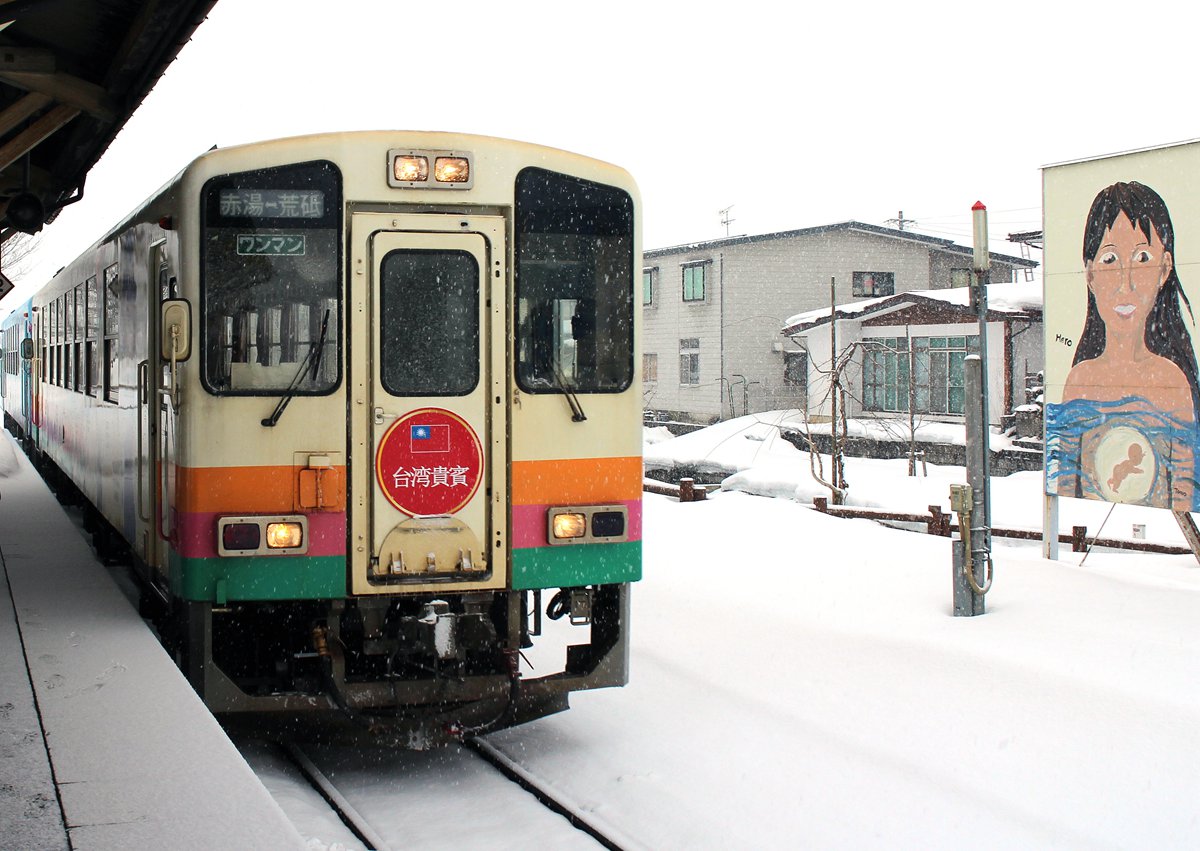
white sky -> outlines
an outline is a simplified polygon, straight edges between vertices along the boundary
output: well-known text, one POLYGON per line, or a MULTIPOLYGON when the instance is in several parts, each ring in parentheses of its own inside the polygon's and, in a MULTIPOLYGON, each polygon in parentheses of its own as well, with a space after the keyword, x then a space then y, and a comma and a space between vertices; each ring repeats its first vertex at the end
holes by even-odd
POLYGON ((642 189, 646 248, 724 236, 718 211, 733 204, 730 234, 761 233, 854 219, 881 225, 902 210, 926 232, 970 244, 969 207, 978 199, 989 206, 994 251, 1017 253, 1005 233, 1040 228, 1040 165, 1200 136, 1182 93, 1195 75, 1188 27, 1163 25, 1173 17, 1158 5, 1154 24, 1133 19, 1130 5, 1096 1, 1083 13, 1042 2, 801 4, 778 2, 663 4, 619 0, 582 7, 559 2, 455 3, 457 17, 439 26, 430 7, 403 7, 375 0, 348 0, 335 6, 304 0, 221 0, 89 177, 85 197, 51 225, 20 283, 22 293, 45 280, 198 154, 212 147, 311 132, 368 129, 455 130, 534 141, 609 160, 632 170, 642 189))

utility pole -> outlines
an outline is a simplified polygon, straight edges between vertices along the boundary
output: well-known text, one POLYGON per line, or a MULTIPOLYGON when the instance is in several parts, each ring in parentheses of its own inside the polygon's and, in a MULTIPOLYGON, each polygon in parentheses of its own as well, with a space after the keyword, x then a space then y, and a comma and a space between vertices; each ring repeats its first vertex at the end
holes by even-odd
POLYGON ((834 486, 835 504, 842 504, 842 492, 845 488, 843 460, 838 429, 839 425, 839 396, 841 391, 839 361, 839 355, 837 347, 836 308, 836 277, 830 277, 830 299, 831 313, 830 330, 831 364, 830 378, 831 386, 831 447, 832 479, 834 486))
POLYGON ((971 293, 971 305, 977 313, 979 332, 979 355, 967 355, 964 366, 966 433, 965 449, 968 485, 951 485, 951 508, 959 517, 960 537, 954 547, 952 566, 953 607, 955 616, 973 616, 984 614, 984 597, 991 586, 993 571, 990 513, 990 439, 987 354, 987 285, 990 268, 986 207, 979 201, 972 207, 974 243, 974 282, 971 293))
POLYGON ((908 468, 909 476, 916 477, 917 444, 916 437, 916 388, 917 384, 915 370, 916 364, 911 335, 911 325, 905 324, 905 342, 908 365, 908 402, 909 424, 909 459, 908 468))
POLYGON ((914 220, 905 218, 903 210, 898 211, 898 217, 886 220, 885 224, 896 224, 900 231, 905 231, 905 225, 916 225, 919 223, 914 220))

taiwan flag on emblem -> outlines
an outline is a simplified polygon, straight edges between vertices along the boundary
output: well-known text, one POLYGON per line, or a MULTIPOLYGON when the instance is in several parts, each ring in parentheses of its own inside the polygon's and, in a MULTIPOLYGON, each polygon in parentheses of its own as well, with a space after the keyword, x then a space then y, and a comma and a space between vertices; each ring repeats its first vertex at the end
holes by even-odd
POLYGON ((448 424, 412 424, 410 435, 410 450, 414 453, 435 453, 448 452, 450 448, 450 428, 448 424))

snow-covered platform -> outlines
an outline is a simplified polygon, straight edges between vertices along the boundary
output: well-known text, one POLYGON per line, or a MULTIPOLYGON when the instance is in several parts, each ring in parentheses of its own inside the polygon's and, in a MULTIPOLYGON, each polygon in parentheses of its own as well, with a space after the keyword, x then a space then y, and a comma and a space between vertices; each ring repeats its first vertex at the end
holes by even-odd
POLYGON ((0 834, 0 847, 29 849, 228 848, 305 848, 304 841, 201 702, 8 435, 0 431, 0 556, 5 580, 0 589, 0 834))

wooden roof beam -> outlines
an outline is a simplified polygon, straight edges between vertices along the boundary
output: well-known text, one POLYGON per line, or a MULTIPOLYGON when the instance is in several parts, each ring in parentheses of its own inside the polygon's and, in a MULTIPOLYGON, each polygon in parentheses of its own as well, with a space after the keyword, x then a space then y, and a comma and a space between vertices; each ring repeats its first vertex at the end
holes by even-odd
POLYGON ((3 171, 55 132, 60 129, 80 114, 80 110, 72 105, 61 104, 42 116, 0 148, 0 171, 3 171))
POLYGON ((0 138, 13 131, 23 122, 51 104, 53 99, 48 96, 40 93, 29 93, 19 100, 13 103, 0 114, 0 138))
POLYGON ((117 111, 106 90, 92 83, 62 72, 43 72, 9 71, 0 62, 0 79, 28 91, 47 95, 60 103, 72 106, 102 121, 113 122, 117 117, 117 111))

